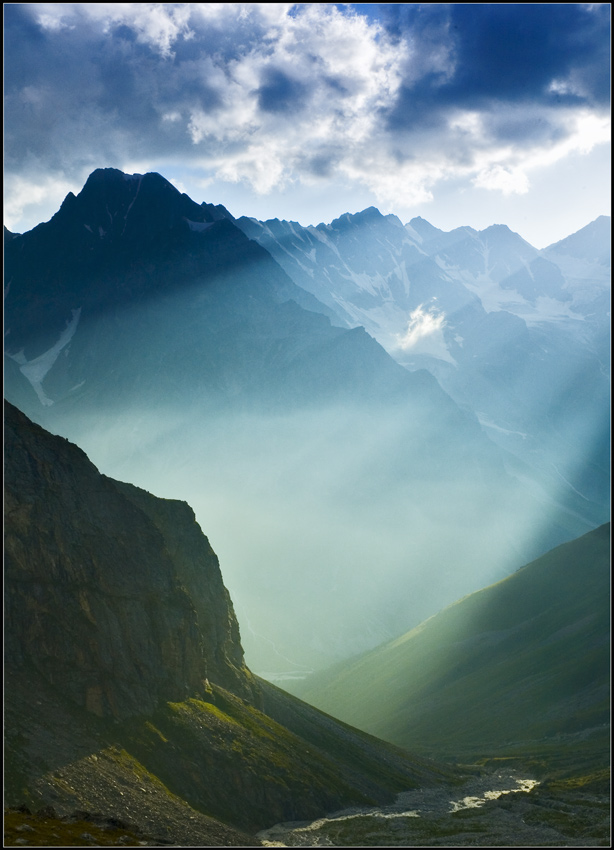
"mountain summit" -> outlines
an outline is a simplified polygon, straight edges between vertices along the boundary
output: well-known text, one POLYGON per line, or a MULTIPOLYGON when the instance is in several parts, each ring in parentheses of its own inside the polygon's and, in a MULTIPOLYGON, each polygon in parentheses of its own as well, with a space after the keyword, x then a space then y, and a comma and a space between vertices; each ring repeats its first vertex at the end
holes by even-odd
POLYGON ((549 255, 561 255, 590 260, 595 260, 604 265, 610 266, 611 217, 602 215, 580 230, 564 239, 552 244, 545 249, 545 253, 549 255))

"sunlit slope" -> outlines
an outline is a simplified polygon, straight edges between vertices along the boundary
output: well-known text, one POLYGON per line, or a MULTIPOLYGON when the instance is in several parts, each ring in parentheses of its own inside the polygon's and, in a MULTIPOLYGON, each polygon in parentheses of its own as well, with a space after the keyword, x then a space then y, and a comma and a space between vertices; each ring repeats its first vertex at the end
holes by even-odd
POLYGON ((557 547, 504 580, 465 597, 401 637, 346 664, 311 677, 298 691, 302 698, 353 725, 404 747, 443 754, 459 751, 488 751, 496 747, 582 732, 609 722, 609 553, 610 523, 569 543, 557 547))

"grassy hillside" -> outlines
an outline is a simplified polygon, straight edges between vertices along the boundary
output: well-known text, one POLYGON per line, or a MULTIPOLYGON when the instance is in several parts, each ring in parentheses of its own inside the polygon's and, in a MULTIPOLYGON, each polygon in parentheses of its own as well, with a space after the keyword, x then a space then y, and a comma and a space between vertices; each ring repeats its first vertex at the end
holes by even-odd
POLYGON ((498 583, 463 598, 403 636, 345 664, 313 676, 294 690, 301 698, 359 728, 410 750, 445 757, 493 755, 508 751, 555 752, 560 759, 562 741, 587 751, 593 747, 602 754, 609 717, 610 639, 609 629, 610 527, 608 523, 587 535, 557 548, 498 583))
POLYGON ((164 703, 156 711, 120 721, 97 717, 77 706, 30 671, 19 675, 10 672, 7 682, 5 770, 6 805, 27 807, 33 812, 50 805, 58 815, 67 816, 74 812, 96 813, 96 819, 115 818, 160 841, 200 846, 241 845, 259 842, 246 836, 280 821, 311 819, 346 805, 371 805, 392 802, 396 792, 420 786, 458 783, 462 772, 413 757, 391 745, 354 730, 262 681, 263 711, 216 685, 210 685, 204 698, 164 703))

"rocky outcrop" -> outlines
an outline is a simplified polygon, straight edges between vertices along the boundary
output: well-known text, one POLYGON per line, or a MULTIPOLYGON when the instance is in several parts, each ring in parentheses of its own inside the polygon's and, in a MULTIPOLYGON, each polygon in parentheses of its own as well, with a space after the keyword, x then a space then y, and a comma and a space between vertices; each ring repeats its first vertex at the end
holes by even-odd
POLYGON ((161 499, 103 476, 78 447, 30 422, 20 411, 5 402, 5 663, 8 669, 32 669, 80 706, 97 715, 120 718, 150 712, 163 700, 179 700, 204 692, 207 678, 242 696, 253 694, 250 677, 244 666, 237 622, 214 553, 187 504, 161 499))
POLYGON ((174 573, 180 585, 188 594, 195 609, 205 662, 205 671, 208 678, 234 693, 253 700, 258 698, 250 672, 245 667, 238 622, 235 616, 230 595, 222 582, 218 558, 197 522, 192 508, 183 501, 159 498, 136 486, 115 481, 117 489, 148 517, 163 536, 165 549, 172 561, 174 573))

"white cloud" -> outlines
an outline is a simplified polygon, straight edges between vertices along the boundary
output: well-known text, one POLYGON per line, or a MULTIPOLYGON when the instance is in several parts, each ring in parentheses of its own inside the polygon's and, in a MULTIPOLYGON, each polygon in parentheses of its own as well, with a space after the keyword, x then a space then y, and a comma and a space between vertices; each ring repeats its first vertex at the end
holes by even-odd
POLYGON ((432 307, 427 310, 424 309, 424 305, 419 305, 415 310, 411 312, 406 333, 398 338, 398 344, 401 349, 405 350, 409 350, 416 347, 424 338, 432 335, 442 330, 445 326, 445 314, 432 307))
POLYGON ((473 182, 476 187, 492 190, 500 190, 504 195, 513 194, 524 194, 528 192, 530 187, 529 181, 525 173, 519 168, 511 168, 496 164, 483 170, 478 173, 473 182))
POLYGON ((137 40, 158 50, 163 57, 170 57, 172 44, 180 37, 189 38, 194 35, 189 28, 189 20, 192 13, 191 4, 129 3, 77 3, 75 4, 34 4, 37 20, 43 29, 54 31, 67 28, 74 28, 80 19, 85 19, 100 25, 103 33, 109 34, 112 28, 122 25, 132 28, 137 36, 137 40))
MULTIPOLYGON (((186 128, 200 158, 207 159, 219 178, 234 181, 247 181, 255 191, 266 193, 301 177, 300 164, 340 148, 355 163, 344 169, 344 175, 365 176, 361 150, 371 145, 379 120, 378 111, 391 103, 400 83, 400 67, 405 55, 405 47, 388 44, 378 29, 358 16, 348 18, 333 7, 315 5, 302 8, 294 16, 278 13, 275 17, 276 28, 266 41, 253 45, 245 54, 223 64, 219 58, 210 57, 207 81, 215 85, 221 104, 217 109, 193 108, 186 128), (304 93, 305 103, 288 112, 263 109, 259 99, 260 83, 271 69, 277 71, 304 93)), ((304 173, 308 182, 313 179, 311 173, 304 173)))
POLYGON ((68 192, 80 189, 62 177, 47 175, 40 175, 30 178, 20 176, 6 175, 5 182, 4 218, 7 228, 14 232, 22 232, 21 223, 29 208, 47 210, 46 218, 50 218, 58 209, 68 192))
POLYGON ((474 186, 491 190, 500 190, 504 195, 515 194, 526 194, 530 188, 528 173, 549 167, 573 154, 589 154, 596 145, 608 142, 610 138, 610 120, 585 112, 569 114, 566 122, 567 130, 564 138, 557 142, 546 145, 536 145, 531 149, 519 152, 510 147, 505 152, 493 151, 485 153, 485 157, 503 160, 505 164, 499 162, 489 163, 479 170, 473 181, 474 186))

